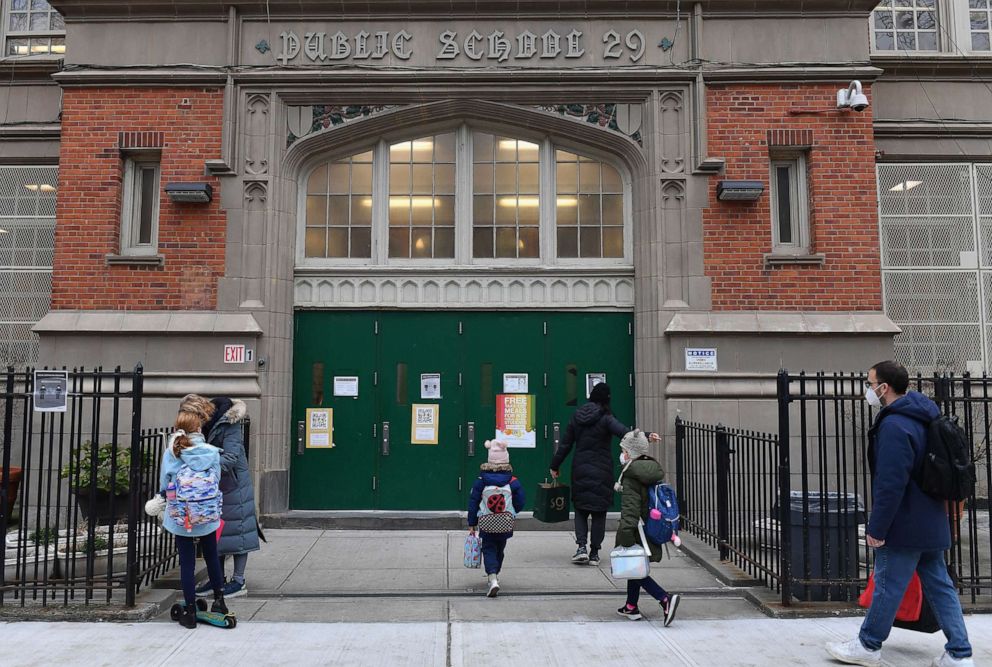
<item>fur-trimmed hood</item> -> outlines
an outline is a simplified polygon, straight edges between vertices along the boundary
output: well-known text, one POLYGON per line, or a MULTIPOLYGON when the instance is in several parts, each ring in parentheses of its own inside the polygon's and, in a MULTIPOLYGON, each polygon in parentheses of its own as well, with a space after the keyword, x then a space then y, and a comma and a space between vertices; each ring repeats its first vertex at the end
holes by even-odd
POLYGON ((247 417, 247 408, 245 403, 239 399, 232 399, 232 407, 224 414, 223 419, 230 423, 234 424, 242 422, 247 417))
POLYGON ((496 464, 485 462, 480 465, 480 471, 484 472, 501 473, 513 473, 513 468, 511 464, 496 464))

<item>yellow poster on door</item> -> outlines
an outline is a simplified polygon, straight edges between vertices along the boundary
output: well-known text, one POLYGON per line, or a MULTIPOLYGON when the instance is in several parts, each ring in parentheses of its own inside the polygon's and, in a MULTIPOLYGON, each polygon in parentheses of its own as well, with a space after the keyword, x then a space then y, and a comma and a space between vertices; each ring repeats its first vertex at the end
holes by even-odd
POLYGON ((329 408, 306 408, 306 448, 331 448, 335 446, 333 442, 333 410, 329 408))
POLYGON ((411 443, 422 445, 437 445, 439 440, 439 404, 412 404, 411 425, 411 443))

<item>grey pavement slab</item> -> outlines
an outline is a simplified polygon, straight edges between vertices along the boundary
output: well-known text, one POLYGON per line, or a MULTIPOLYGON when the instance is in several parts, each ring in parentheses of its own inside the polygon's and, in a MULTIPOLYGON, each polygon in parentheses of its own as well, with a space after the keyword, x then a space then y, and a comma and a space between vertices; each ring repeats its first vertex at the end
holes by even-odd
POLYGON ((340 599, 275 599, 262 602, 259 609, 252 615, 250 621, 281 622, 334 623, 378 623, 443 622, 448 620, 447 601, 442 599, 422 599, 378 598, 373 600, 354 598, 340 599))
POLYGON ((370 537, 367 532, 365 536, 336 539, 320 539, 308 552, 299 565, 305 569, 419 569, 444 568, 446 564, 445 543, 441 535, 394 538, 380 533, 370 537))
POLYGON ((334 593, 353 592, 380 593, 388 591, 436 591, 446 589, 446 570, 442 568, 428 569, 311 569, 297 568, 280 587, 279 591, 285 593, 306 593, 327 592, 334 593))

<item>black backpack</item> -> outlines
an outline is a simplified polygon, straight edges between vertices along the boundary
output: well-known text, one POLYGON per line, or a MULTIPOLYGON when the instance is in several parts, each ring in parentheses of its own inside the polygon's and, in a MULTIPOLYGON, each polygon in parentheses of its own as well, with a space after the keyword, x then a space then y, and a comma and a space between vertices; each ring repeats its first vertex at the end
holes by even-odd
POLYGON ((976 478, 975 466, 971 458, 967 435, 958 422, 957 416, 943 415, 928 423, 927 436, 923 460, 915 480, 922 490, 932 497, 940 500, 959 501, 969 498, 975 492, 976 478))

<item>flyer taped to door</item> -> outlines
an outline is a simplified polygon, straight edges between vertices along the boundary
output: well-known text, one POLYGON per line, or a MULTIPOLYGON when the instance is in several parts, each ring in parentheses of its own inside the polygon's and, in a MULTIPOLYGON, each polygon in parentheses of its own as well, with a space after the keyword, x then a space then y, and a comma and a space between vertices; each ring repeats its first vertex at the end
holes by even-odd
POLYGON ((497 399, 496 430, 496 439, 507 442, 508 447, 523 448, 536 448, 535 396, 530 394, 498 394, 497 399))

